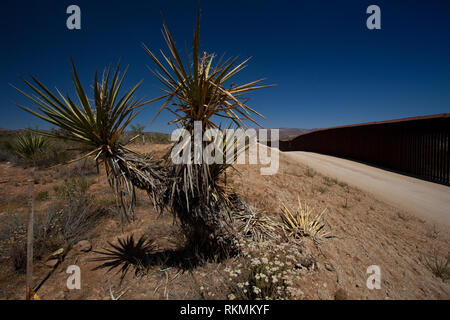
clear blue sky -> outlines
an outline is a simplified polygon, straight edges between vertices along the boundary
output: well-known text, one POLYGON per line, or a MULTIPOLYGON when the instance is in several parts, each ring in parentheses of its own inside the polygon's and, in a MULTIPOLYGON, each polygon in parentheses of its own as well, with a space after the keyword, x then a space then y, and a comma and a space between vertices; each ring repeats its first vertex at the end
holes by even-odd
MULTIPOLYGON (((355 0, 299 1, 230 0, 224 1, 203 1, 201 5, 201 49, 219 54, 225 52, 230 56, 253 57, 248 67, 237 80, 244 82, 264 77, 278 86, 253 93, 250 104, 268 118, 261 123, 266 127, 285 127, 314 128, 450 112, 450 1, 355 0), (366 27, 366 7, 375 3, 381 7, 381 30, 370 31, 366 27)), ((19 77, 30 72, 50 87, 57 86, 61 91, 73 93, 70 74, 70 55, 74 58, 85 86, 92 84, 95 68, 100 69, 122 57, 122 63, 130 65, 126 86, 130 86, 144 78, 144 83, 138 92, 139 96, 150 98, 159 95, 158 82, 145 67, 152 63, 141 47, 142 41, 154 51, 164 47, 161 31, 161 11, 177 43, 183 47, 185 42, 190 46, 198 1, 139 1, 73 0, 35 1, 7 0, 0 3, 1 64, 0 83, 0 127, 13 129, 27 127, 49 128, 46 124, 16 107, 10 102, 27 103, 8 83, 24 88, 19 77), (71 4, 79 4, 82 14, 82 29, 73 31, 66 28, 66 8, 71 4)), ((149 131, 169 131, 167 123, 172 117, 167 112, 150 126, 151 121, 160 104, 155 103, 146 107, 136 122, 146 124, 149 131)))

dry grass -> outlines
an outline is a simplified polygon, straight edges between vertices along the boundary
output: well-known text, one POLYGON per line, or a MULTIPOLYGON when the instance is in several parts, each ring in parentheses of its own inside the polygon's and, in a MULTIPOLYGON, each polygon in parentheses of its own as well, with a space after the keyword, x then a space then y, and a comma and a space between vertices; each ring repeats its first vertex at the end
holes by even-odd
POLYGON ((13 243, 10 250, 9 255, 10 259, 15 271, 16 271, 20 273, 25 273, 26 267, 26 258, 27 254, 26 253, 27 249, 25 244, 21 243, 13 243))
POLYGON ((425 258, 424 260, 425 264, 432 272, 436 277, 440 278, 444 281, 446 281, 450 279, 450 254, 447 255, 447 257, 442 257, 440 256, 438 251, 434 250, 431 257, 429 258, 425 258))
POLYGON ((316 171, 314 169, 307 167, 304 173, 305 175, 306 176, 312 178, 316 175, 316 171))

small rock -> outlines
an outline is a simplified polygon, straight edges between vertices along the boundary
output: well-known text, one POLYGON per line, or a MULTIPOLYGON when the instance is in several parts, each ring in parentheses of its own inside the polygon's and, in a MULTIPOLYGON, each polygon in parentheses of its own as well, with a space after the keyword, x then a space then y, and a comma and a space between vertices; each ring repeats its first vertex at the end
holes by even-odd
POLYGON ((325 269, 331 272, 335 271, 335 268, 333 267, 334 266, 328 263, 324 263, 324 265, 325 269))
POLYGON ((299 265, 307 269, 313 269, 315 264, 316 264, 316 261, 313 256, 309 255, 311 256, 303 256, 299 257, 297 265, 299 265))
POLYGON ((334 295, 335 300, 347 300, 348 298, 346 291, 341 288, 339 288, 335 293, 335 297, 334 295))
POLYGON ((91 243, 87 240, 81 240, 73 246, 73 249, 80 252, 89 252, 92 248, 92 247, 91 243))
POLYGON ((47 261, 46 260, 45 265, 50 268, 55 268, 55 267, 58 263, 58 259, 52 259, 47 261))

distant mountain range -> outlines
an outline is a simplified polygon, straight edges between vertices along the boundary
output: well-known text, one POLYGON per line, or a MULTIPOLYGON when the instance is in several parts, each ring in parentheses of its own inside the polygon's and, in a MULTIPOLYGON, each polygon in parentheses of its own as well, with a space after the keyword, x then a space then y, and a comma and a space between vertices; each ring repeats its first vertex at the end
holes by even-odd
MULTIPOLYGON (((290 140, 300 135, 311 131, 316 130, 317 129, 312 129, 294 128, 278 128, 279 130, 279 139, 282 140, 287 141, 285 140, 290 140)), ((272 128, 266 128, 265 129, 269 130, 272 128)))
MULTIPOLYGON (((312 131, 317 129, 290 128, 279 128, 279 139, 284 141, 293 139, 299 135, 312 131)), ((168 137, 169 135, 164 133, 154 132, 145 132, 145 135, 152 136, 161 136, 168 137)), ((0 128, 0 132, 5 133, 21 132, 23 129, 17 130, 11 130, 0 128)), ((264 128, 269 130, 272 128, 264 128)), ((270 139, 270 135, 268 138, 270 139)))

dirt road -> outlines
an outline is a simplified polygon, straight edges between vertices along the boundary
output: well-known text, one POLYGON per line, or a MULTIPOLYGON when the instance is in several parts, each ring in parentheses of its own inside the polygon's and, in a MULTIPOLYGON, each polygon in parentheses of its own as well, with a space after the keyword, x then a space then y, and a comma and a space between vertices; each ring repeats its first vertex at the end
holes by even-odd
POLYGON ((400 208, 404 209, 419 217, 428 219, 436 223, 450 225, 450 187, 417 179, 356 162, 335 157, 315 153, 295 151, 297 152, 282 152, 282 154, 301 162, 326 176, 334 177, 369 193, 371 193, 379 199, 400 208))

